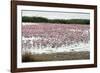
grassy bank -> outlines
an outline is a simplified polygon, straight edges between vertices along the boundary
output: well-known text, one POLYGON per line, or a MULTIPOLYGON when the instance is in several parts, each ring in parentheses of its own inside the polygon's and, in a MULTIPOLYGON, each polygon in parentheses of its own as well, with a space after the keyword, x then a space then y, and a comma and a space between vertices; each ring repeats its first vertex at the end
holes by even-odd
POLYGON ((81 51, 83 52, 65 52, 59 53, 45 54, 36 54, 32 55, 31 53, 27 53, 23 55, 22 56, 22 62, 31 62, 44 61, 57 61, 70 60, 76 60, 89 59, 90 57, 90 52, 86 51, 81 51))

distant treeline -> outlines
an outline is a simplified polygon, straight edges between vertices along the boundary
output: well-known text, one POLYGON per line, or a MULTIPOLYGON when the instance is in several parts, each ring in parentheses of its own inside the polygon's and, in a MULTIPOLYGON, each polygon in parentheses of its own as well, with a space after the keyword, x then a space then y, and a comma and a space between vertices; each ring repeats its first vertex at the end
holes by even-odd
POLYGON ((54 23, 67 24, 90 24, 90 20, 88 19, 67 19, 69 20, 65 19, 50 19, 43 17, 33 17, 23 16, 22 18, 22 22, 29 22, 42 23, 54 23))

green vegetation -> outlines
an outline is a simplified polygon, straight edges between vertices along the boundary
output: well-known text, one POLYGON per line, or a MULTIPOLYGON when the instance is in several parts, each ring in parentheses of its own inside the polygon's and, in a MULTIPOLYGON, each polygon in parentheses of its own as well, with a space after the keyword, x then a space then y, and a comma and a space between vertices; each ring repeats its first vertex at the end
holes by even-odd
POLYGON ((88 19, 68 19, 70 20, 64 19, 50 19, 42 17, 33 17, 23 16, 22 18, 22 22, 29 22, 42 23, 54 23, 67 24, 90 24, 90 20, 88 19))

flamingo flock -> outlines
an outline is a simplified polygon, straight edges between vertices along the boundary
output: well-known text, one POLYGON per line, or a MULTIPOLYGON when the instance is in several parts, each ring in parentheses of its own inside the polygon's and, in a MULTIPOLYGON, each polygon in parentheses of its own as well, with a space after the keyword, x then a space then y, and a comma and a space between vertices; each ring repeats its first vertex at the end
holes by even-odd
POLYGON ((22 23, 22 49, 23 53, 28 52, 30 52, 34 54, 50 53, 58 52, 79 51, 86 51, 88 50, 89 52, 90 46, 90 27, 89 25, 73 24, 59 24, 43 23, 22 23))

